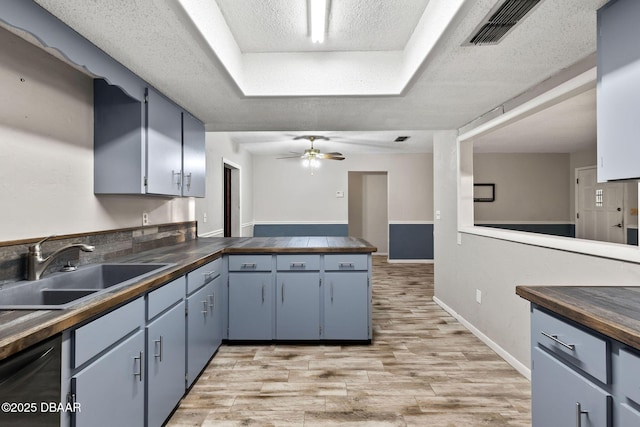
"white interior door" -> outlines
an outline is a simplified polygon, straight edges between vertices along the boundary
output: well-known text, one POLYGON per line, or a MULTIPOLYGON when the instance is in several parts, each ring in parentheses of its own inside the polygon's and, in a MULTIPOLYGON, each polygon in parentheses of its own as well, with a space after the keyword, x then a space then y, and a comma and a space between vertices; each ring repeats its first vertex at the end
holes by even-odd
POLYGON ((581 168, 576 171, 577 180, 576 185, 577 203, 576 226, 576 237, 586 239, 617 243, 626 243, 626 226, 624 222, 624 183, 598 183, 596 167, 592 168, 581 168))

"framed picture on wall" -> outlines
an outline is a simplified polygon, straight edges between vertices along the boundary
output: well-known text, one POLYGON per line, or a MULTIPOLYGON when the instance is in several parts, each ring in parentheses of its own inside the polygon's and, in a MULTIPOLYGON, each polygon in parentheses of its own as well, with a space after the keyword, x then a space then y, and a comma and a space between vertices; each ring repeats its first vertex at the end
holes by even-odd
POLYGON ((479 183, 474 185, 474 202, 491 202, 495 201, 495 184, 491 183, 479 183))

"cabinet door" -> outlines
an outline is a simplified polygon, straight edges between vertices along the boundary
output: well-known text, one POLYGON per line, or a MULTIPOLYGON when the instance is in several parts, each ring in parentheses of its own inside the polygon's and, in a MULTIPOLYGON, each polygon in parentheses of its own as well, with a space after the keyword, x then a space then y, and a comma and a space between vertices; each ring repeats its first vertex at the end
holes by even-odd
POLYGON ((197 377, 211 357, 214 352, 214 343, 212 327, 213 321, 210 305, 213 303, 210 297, 214 292, 214 284, 218 278, 194 293, 187 300, 188 308, 187 313, 187 385, 190 386, 197 377))
POLYGON ((611 396, 603 390, 542 350, 536 347, 533 351, 532 364, 532 427, 562 427, 578 425, 585 427, 609 427, 610 416, 611 396), (589 414, 578 414, 578 403, 581 410, 589 414))
POLYGON ((183 181, 182 196, 205 197, 206 150, 205 147, 205 133, 204 124, 187 113, 183 113, 183 135, 183 181))
POLYGON ((640 3, 636 0, 619 0, 614 2, 610 2, 598 12, 598 48, 597 129, 598 181, 640 177, 640 166, 636 160, 640 155, 640 145, 636 140, 639 130, 637 112, 640 108, 640 81, 637 77, 640 72, 640 44, 636 43, 640 35, 640 28, 637 24, 640 18, 640 3))
POLYGON ((72 389, 76 396, 76 400, 81 406, 81 410, 74 413, 76 427, 127 426, 138 427, 144 424, 144 391, 145 387, 144 356, 145 332, 141 330, 109 351, 87 367, 71 378, 72 389))
POLYGON ((182 168, 182 112, 177 106, 152 89, 148 89, 146 106, 147 116, 147 163, 146 167, 147 177, 147 188, 146 192, 152 194, 181 196, 182 168))
POLYGON ((229 273, 229 325, 229 340, 273 340, 273 286, 271 273, 229 273))
POLYGON ((369 318, 368 276, 366 272, 351 272, 337 273, 325 273, 324 288, 324 323, 323 334, 325 339, 368 340, 369 336, 368 332, 369 318))
POLYGON ((147 326, 147 380, 148 394, 147 413, 148 427, 161 426, 185 393, 185 303, 182 301, 147 326))
POLYGON ((319 273, 288 273, 278 273, 277 277, 276 314, 276 338, 282 340, 318 340, 320 336, 320 280, 319 273))

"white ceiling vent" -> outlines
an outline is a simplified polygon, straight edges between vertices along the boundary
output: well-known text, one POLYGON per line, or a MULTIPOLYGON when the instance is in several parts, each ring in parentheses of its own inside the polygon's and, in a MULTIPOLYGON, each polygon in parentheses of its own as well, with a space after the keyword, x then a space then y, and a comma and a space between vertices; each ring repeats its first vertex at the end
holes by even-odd
POLYGON ((506 34, 510 31, 530 13, 542 0, 505 0, 502 4, 491 10, 491 11, 476 28, 470 37, 464 45, 494 45, 500 42, 506 34))

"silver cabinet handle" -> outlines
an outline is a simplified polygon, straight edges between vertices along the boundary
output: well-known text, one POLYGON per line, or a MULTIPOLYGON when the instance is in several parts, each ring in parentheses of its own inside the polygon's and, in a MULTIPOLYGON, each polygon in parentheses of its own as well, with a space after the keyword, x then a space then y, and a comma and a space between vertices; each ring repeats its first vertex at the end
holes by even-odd
POLYGON ((291 269, 295 269, 296 268, 301 269, 306 267, 306 263, 304 262, 290 262, 290 267, 291 269))
POLYGON ((568 344, 560 340, 557 335, 550 334, 545 332, 546 331, 541 331, 541 334, 546 337, 550 339, 560 345, 564 347, 573 351, 575 350, 575 345, 573 344, 568 344))
POLYGON ((183 171, 179 170, 178 171, 172 170, 172 178, 176 177, 175 178, 176 184, 179 189, 181 186, 181 180, 182 172, 183 171))
POLYGON ((183 179, 185 182, 187 190, 191 190, 190 189, 192 178, 192 174, 191 172, 189 173, 184 173, 183 175, 183 179))
POLYGON ((263 305, 265 301, 265 286, 266 285, 262 284, 262 301, 263 305))
POLYGON ((285 285, 283 280, 281 288, 281 299, 282 303, 284 303, 285 297, 285 285))
POLYGON ((205 281, 205 283, 213 279, 217 272, 214 270, 211 271, 203 273, 205 281))
POLYGON ((154 340, 154 358, 160 359, 158 360, 162 363, 163 353, 163 338, 161 335, 158 340, 154 340), (159 352, 155 354, 155 349, 157 348, 159 347, 159 352), (159 346, 156 346, 157 343, 159 346))
POLYGON ((241 269, 255 269, 257 268, 257 264, 255 263, 242 263, 241 265, 241 269))
POLYGON ((208 305, 210 309, 213 309, 215 305, 215 294, 212 294, 208 296, 209 301, 208 305))
POLYGON ((143 371, 144 367, 144 358, 143 360, 144 353, 143 351, 139 351, 139 356, 134 357, 134 364, 136 360, 139 362, 139 368, 138 372, 134 372, 134 377, 139 377, 139 381, 142 382, 144 373, 143 371))
POLYGON ((330 299, 332 304, 334 300, 333 290, 334 292, 333 283, 332 281, 330 284, 330 299))
POLYGON ((581 423, 582 416, 583 414, 587 414, 590 412, 582 410, 581 405, 578 401, 576 404, 576 427, 581 427, 582 424, 581 423))
POLYGON ((354 266, 354 263, 350 262, 339 262, 338 265, 340 269, 345 269, 347 268, 352 269, 356 266, 354 266))
POLYGON ((208 311, 208 307, 207 309, 208 303, 208 301, 206 300, 201 301, 203 304, 203 310, 200 312, 205 315, 205 318, 208 311))

